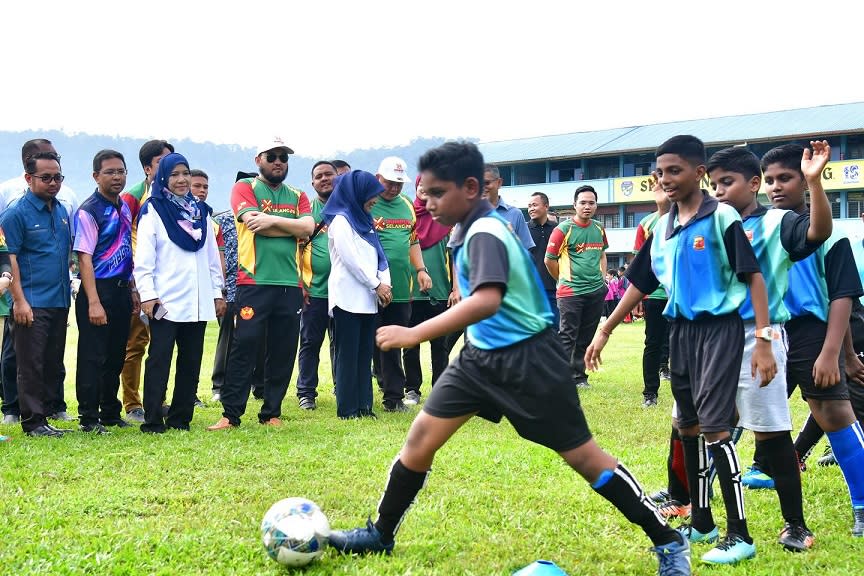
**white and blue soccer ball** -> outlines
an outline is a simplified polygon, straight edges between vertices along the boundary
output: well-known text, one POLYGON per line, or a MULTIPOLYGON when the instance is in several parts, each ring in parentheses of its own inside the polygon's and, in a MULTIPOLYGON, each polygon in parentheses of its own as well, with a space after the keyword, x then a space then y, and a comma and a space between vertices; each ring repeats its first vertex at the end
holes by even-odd
POLYGON ((323 554, 328 542, 331 530, 328 520, 317 504, 305 498, 293 497, 278 501, 267 511, 261 523, 262 540, 268 556, 280 564, 291 567, 305 566, 323 554))

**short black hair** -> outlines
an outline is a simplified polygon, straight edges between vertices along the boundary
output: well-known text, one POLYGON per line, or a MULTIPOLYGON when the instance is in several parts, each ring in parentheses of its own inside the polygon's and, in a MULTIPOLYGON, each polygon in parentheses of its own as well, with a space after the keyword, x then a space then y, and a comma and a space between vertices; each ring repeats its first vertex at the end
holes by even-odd
POLYGON ((598 201, 599 199, 598 195, 595 189, 590 185, 584 185, 577 188, 574 194, 574 204, 577 202, 579 194, 583 192, 589 192, 593 193, 595 197, 595 201, 598 201))
MULTIPOLYGON (((41 159, 57 161, 60 165, 60 157, 55 152, 45 151, 37 151, 28 156, 25 162, 25 172, 29 174, 34 174, 36 171, 37 160, 41 159)), ((62 172, 62 165, 61 170, 62 172)))
POLYGON ((535 192, 531 194, 531 198, 535 196, 540 197, 541 200, 545 206, 549 206, 549 199, 547 195, 545 193, 541 192, 535 192))
POLYGON ((665 154, 674 154, 679 156, 694 166, 704 165, 706 161, 706 155, 704 143, 697 137, 690 135, 677 135, 667 140, 656 149, 655 159, 665 154))
POLYGON ((788 169, 797 171, 802 178, 804 177, 801 167, 801 161, 804 150, 803 146, 799 144, 786 144, 773 148, 764 154, 761 160, 761 169, 764 172, 770 164, 779 164, 783 167, 788 169))
MULTIPOLYGON (((346 161, 338 159, 336 159, 329 163, 336 169, 346 168, 350 169, 352 167, 346 161)), ((314 166, 313 169, 314 171, 314 166)))
MULTIPOLYGON (((338 168, 335 162, 341 162, 337 160, 335 161, 320 160, 313 165, 311 170, 311 174, 314 175, 314 171, 318 166, 323 165, 328 165, 332 167, 335 172, 338 168)), ((346 163, 342 162, 343 163, 350 168, 346 163)))
POLYGON ((93 163, 93 172, 95 173, 100 171, 105 160, 116 158, 120 159, 123 163, 125 169, 126 166, 125 159, 121 152, 110 149, 103 149, 94 156, 93 163))
POLYGON ((484 174, 484 162, 482 154, 474 143, 466 141, 451 141, 426 151, 420 158, 418 162, 418 170, 422 172, 429 171, 437 178, 444 181, 453 182, 460 187, 470 177, 476 178, 481 188, 484 174))
POLYGON ((743 147, 730 147, 719 151, 713 154, 706 164, 706 170, 709 174, 713 170, 718 169, 741 174, 747 181, 751 180, 754 176, 758 177, 761 176, 761 172, 759 159, 755 154, 743 147))
MULTIPOLYGON (((494 164, 489 163, 484 165, 484 172, 490 172, 495 179, 501 178, 500 174, 500 170, 498 166, 494 164)), ((482 183, 482 178, 481 181, 482 183)))
POLYGON ((190 172, 190 178, 195 177, 202 177, 208 180, 209 182, 209 177, 207 173, 205 171, 195 168, 197 169, 191 169, 190 172))
POLYGON ((50 140, 42 138, 28 140, 22 146, 21 154, 22 160, 22 165, 26 165, 27 159, 34 154, 39 151, 42 146, 47 145, 53 145, 50 140))
POLYGON ((174 146, 165 140, 151 140, 143 144, 139 152, 139 159, 143 168, 149 166, 154 158, 161 155, 162 151, 166 148, 172 153, 175 152, 174 146))

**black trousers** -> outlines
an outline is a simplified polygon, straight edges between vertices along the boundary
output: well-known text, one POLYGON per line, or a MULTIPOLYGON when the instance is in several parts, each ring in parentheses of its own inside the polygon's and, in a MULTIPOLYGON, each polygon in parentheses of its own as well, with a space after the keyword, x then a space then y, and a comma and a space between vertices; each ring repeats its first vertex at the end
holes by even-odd
POLYGON ((337 414, 340 418, 352 418, 371 412, 373 399, 371 379, 371 361, 374 347, 374 334, 377 314, 359 314, 348 312, 336 307, 333 311, 335 351, 335 374, 337 414))
POLYGON ((666 299, 649 299, 643 300, 643 305, 645 325, 645 342, 642 360, 643 384, 643 397, 657 397, 660 384, 659 372, 662 365, 668 366, 669 354, 669 322, 662 313, 667 303, 666 299))
POLYGON ((150 341, 143 382, 143 402, 145 413, 145 421, 141 427, 142 431, 153 432, 161 432, 168 428, 188 430, 192 418, 203 352, 206 322, 176 322, 150 319, 150 341), (175 374, 174 391, 167 416, 163 421, 162 404, 166 396, 169 375, 175 344, 177 348, 177 360, 175 374))
MULTIPOLYGON (((214 357, 214 362, 211 380, 213 394, 220 393, 225 379, 236 322, 237 308, 235 302, 227 302, 225 315, 221 318, 217 318, 219 329, 214 357)), ((263 389, 265 352, 265 347, 261 346, 256 359, 256 364, 253 370, 252 390, 263 389)))
MULTIPOLYGON (((420 359, 420 346, 404 349, 402 354, 406 383, 406 391, 415 391, 419 394, 423 379, 422 369, 420 359)), ((440 375, 448 365, 449 357, 449 351, 447 347, 447 337, 443 336, 430 341, 431 361, 431 384, 434 385, 440 375)), ((415 300, 411 306, 410 326, 416 326, 429 319, 433 318, 446 310, 446 303, 438 302, 434 305, 427 300, 415 300)))
POLYGON ((31 326, 15 325, 13 329, 17 362, 17 389, 22 428, 26 432, 47 424, 46 417, 57 409, 62 403, 62 385, 58 387, 65 348, 69 308, 32 308, 33 322, 31 326))
POLYGON ((116 279, 96 279, 96 291, 107 318, 107 325, 95 326, 89 321, 89 300, 83 284, 75 301, 75 312, 79 335, 77 350, 78 356, 76 372, 76 389, 80 424, 87 425, 98 423, 109 424, 120 422, 122 405, 118 398, 120 376, 125 360, 125 349, 128 338, 132 305, 129 285, 116 279))
POLYGON ((570 359, 571 373, 573 382, 587 382, 588 377, 585 371, 584 355, 595 334, 603 310, 604 300, 607 290, 605 285, 593 293, 558 298, 558 305, 560 313, 560 326, 559 333, 565 352, 570 359))
MULTIPOLYGON (((4 325, 3 332, 2 355, 0 359, 0 370, 2 370, 2 386, 3 394, 2 411, 3 415, 20 415, 17 386, 17 364, 14 335, 14 322, 12 309, 10 306, 10 314, 4 325)), ((48 414, 67 410, 64 394, 64 385, 66 373, 65 366, 61 361, 59 374, 56 386, 56 391, 47 407, 48 414)))
POLYGON ((309 304, 305 304, 301 315, 300 340, 298 359, 299 366, 297 384, 297 398, 316 398, 319 380, 318 373, 320 362, 320 350, 326 334, 329 330, 330 336, 330 347, 331 367, 334 371, 333 380, 335 384, 334 352, 335 348, 333 330, 333 322, 328 313, 328 298, 309 297, 309 304))
MULTIPOLYGON (((385 352, 375 346, 374 355, 378 358, 379 376, 379 382, 383 391, 383 401, 386 406, 391 406, 403 400, 406 383, 405 373, 402 366, 401 355, 401 349, 392 349, 385 352)), ((375 328, 388 325, 409 326, 411 318, 411 310, 412 304, 408 302, 391 303, 386 308, 379 308, 375 328)))
POLYGON ((2 350, 0 353, 0 371, 2 378, 3 399, 2 406, 2 415, 20 415, 20 411, 18 403, 17 382, 17 362, 15 353, 13 327, 14 320, 10 309, 10 315, 6 320, 3 327, 2 350))
POLYGON ((245 412, 252 379, 252 369, 262 344, 266 347, 263 399, 263 403, 258 415, 259 423, 281 415, 281 404, 286 394, 293 370, 298 345, 300 316, 303 301, 301 289, 296 286, 266 286, 242 285, 237 288, 236 306, 238 311, 234 336, 230 352, 230 361, 221 393, 224 415, 233 425, 239 425, 241 417, 245 412))

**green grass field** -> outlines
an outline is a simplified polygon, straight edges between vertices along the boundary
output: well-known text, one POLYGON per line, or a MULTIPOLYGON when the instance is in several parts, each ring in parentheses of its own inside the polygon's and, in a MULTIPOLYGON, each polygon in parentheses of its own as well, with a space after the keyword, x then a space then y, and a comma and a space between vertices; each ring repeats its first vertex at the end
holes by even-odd
MULTIPOLYGON (((60 439, 24 438, 19 426, 0 426, 14 440, 0 445, 0 574, 221 575, 274 575, 289 572, 266 557, 259 534, 259 522, 270 505, 280 498, 299 495, 317 501, 335 528, 355 527, 374 514, 390 463, 400 447, 413 416, 378 412, 379 420, 338 421, 326 354, 322 354, 319 410, 305 413, 297 407, 293 380, 283 407, 284 426, 278 429, 258 426, 255 416, 260 402, 251 399, 242 428, 216 434, 203 430, 222 414, 218 403, 196 411, 191 432, 150 436, 133 427, 104 436, 73 434, 60 439)), ((432 474, 402 527, 393 557, 343 557, 330 550, 303 574, 398 575, 509 574, 539 558, 553 560, 569 574, 653 574, 657 563, 647 550, 651 543, 550 451, 520 439, 506 422, 496 426, 475 418, 438 455, 432 474)), ((782 523, 774 491, 746 492, 747 513, 758 550, 756 559, 737 567, 711 568, 697 564, 706 547, 694 546, 694 574, 864 574, 864 540, 852 540, 849 498, 839 468, 817 468, 814 457, 803 477, 806 516, 818 540, 812 552, 798 556, 785 552, 775 542, 782 523)), ((654 409, 641 408, 641 324, 619 327, 604 356, 605 363, 581 401, 599 444, 623 461, 650 492, 664 485, 671 401, 667 382, 661 388, 660 405, 654 409)), ((66 397, 75 414, 74 373, 76 335, 73 321, 68 340, 66 397)), ((217 326, 209 326, 199 396, 209 400, 209 377, 217 326)), ((753 436, 747 432, 739 445, 742 461, 748 464, 753 451, 753 436)), ((797 397, 793 403, 795 425, 802 425, 807 409, 797 397)), ((719 523, 724 519, 718 488, 714 508, 719 523)))

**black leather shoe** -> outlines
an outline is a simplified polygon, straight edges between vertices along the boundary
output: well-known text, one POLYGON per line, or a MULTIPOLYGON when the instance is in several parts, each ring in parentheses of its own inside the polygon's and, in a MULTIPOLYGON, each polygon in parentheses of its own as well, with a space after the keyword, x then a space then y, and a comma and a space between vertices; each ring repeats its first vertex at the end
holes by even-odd
POLYGON ((107 427, 111 427, 115 426, 118 428, 125 428, 132 427, 132 424, 121 418, 121 419, 116 420, 102 421, 102 425, 107 427))
POLYGON ((58 438, 63 436, 63 433, 55 429, 53 429, 45 425, 43 425, 29 431, 25 434, 32 437, 53 437, 58 438))
POLYGON ((392 403, 384 403, 383 409, 386 412, 405 413, 410 412, 412 410, 401 401, 399 401, 392 403))
POLYGON ((80 425, 79 428, 82 432, 90 433, 94 433, 100 435, 111 434, 102 424, 98 423, 88 424, 80 425))

